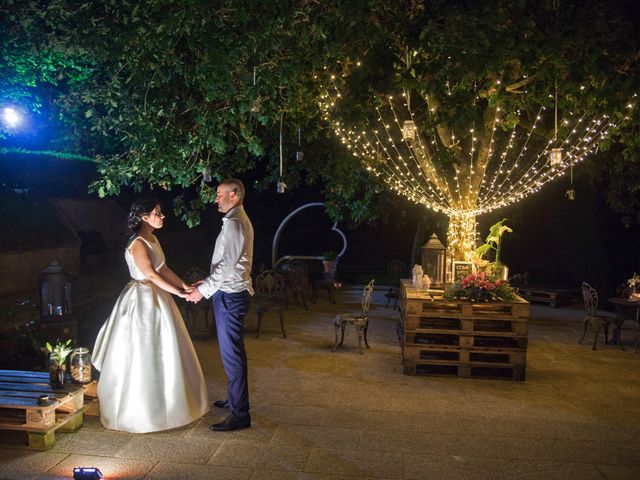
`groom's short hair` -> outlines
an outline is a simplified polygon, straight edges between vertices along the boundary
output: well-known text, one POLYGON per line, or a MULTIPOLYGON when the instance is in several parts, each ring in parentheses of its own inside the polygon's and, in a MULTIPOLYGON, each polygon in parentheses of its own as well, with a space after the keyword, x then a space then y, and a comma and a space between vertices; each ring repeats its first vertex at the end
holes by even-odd
POLYGON ((242 204, 245 194, 245 190, 243 182, 240 179, 234 178, 231 179, 226 179, 220 182, 220 186, 226 186, 230 187, 231 191, 235 192, 242 204))

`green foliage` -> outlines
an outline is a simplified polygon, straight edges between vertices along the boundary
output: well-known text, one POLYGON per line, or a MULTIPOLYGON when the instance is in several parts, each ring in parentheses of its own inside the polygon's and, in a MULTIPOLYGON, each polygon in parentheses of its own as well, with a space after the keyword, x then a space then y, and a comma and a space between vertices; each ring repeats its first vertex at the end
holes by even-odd
MULTIPOLYGON (((483 120, 482 108, 500 102, 506 111, 523 112, 505 119, 503 129, 533 120, 539 105, 552 106, 549 96, 558 82, 562 110, 608 111, 614 120, 628 113, 622 108, 637 86, 637 53, 639 49, 631 3, 623 0, 568 1, 559 3, 522 0, 515 2, 485 2, 348 0, 287 2, 242 0, 202 2, 168 0, 89 2, 82 0, 10 0, 0 10, 0 101, 19 101, 34 111, 51 104, 51 114, 65 124, 65 149, 97 159, 100 177, 90 188, 101 196, 117 195, 125 188, 141 189, 148 187, 174 191, 178 197, 173 210, 191 227, 199 222, 199 211, 213 200, 210 181, 264 170, 264 180, 259 186, 272 188, 279 175, 279 128, 282 115, 285 158, 284 180, 290 189, 321 183, 331 217, 366 223, 394 209, 395 197, 380 195, 382 180, 370 177, 352 155, 336 150, 339 145, 329 141, 317 105, 326 88, 323 72, 336 66, 353 73, 343 112, 347 120, 371 110, 380 99, 371 95, 404 86, 439 100, 438 113, 425 129, 446 121, 454 128, 483 120), (297 146, 297 127, 302 131, 303 162, 291 161, 297 146), (505 89, 523 80, 528 78, 515 94, 505 89), (581 95, 580 86, 594 87, 588 97, 581 95), (405 64, 406 52, 413 56, 410 69, 405 64), (363 68, 355 71, 356 59, 363 59, 363 68), (501 88, 494 85, 498 77, 505 79, 501 88), (469 107, 478 98, 479 109, 469 107)), ((607 164, 612 194, 609 201, 629 219, 640 209, 640 192, 617 171, 638 160, 638 108, 631 119, 603 148, 622 145, 620 155, 607 164)), ((451 174, 454 170, 454 158, 442 154, 436 161, 451 174)))
POLYGON ((334 250, 330 250, 322 253, 323 260, 326 261, 333 261, 337 256, 337 252, 333 251, 334 250))
POLYGON ((65 361, 69 354, 73 351, 73 347, 71 347, 72 339, 68 339, 66 342, 62 342, 58 339, 55 346, 48 342, 45 343, 45 348, 49 355, 50 360, 60 365, 64 365, 65 361))

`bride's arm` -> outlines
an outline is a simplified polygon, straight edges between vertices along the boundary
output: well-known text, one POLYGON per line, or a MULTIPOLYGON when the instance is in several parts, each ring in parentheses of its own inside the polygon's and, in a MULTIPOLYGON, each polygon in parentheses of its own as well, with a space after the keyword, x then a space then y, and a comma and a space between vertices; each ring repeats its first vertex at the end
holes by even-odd
POLYGON ((130 250, 133 256, 136 265, 146 278, 162 289, 180 297, 185 298, 187 294, 169 282, 159 273, 155 270, 147 249, 143 242, 139 241, 134 241, 130 247, 130 250))
POLYGON ((192 287, 184 282, 180 277, 171 270, 165 263, 160 269, 159 272, 163 277, 167 281, 179 289, 186 290, 190 290, 192 287))

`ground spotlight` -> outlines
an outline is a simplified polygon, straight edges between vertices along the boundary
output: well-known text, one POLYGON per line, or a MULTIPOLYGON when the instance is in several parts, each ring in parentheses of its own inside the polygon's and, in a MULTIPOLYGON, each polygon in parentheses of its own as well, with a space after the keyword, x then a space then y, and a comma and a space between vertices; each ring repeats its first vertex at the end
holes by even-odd
POLYGON ((99 469, 95 467, 75 467, 73 476, 74 480, 90 480, 101 479, 103 476, 99 469))
POLYGON ((9 127, 13 128, 17 126, 22 122, 22 118, 19 112, 14 109, 10 107, 3 108, 2 117, 3 122, 9 127))

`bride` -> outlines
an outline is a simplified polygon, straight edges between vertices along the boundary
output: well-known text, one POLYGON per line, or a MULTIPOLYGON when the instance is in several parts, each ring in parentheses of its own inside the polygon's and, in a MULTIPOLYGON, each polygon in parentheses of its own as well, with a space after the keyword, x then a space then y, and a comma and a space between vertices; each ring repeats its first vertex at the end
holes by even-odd
POLYGON ((153 231, 163 226, 164 217, 158 201, 150 196, 133 202, 129 215, 129 228, 133 233, 125 250, 125 259, 132 277, 120 295, 109 317, 99 332, 93 351, 93 364, 100 373, 98 388, 102 424, 109 429, 138 433, 159 431, 179 427, 195 421, 208 411, 208 395, 200 364, 180 313, 171 294, 184 298, 192 288, 184 282, 166 265, 164 253, 153 231))

